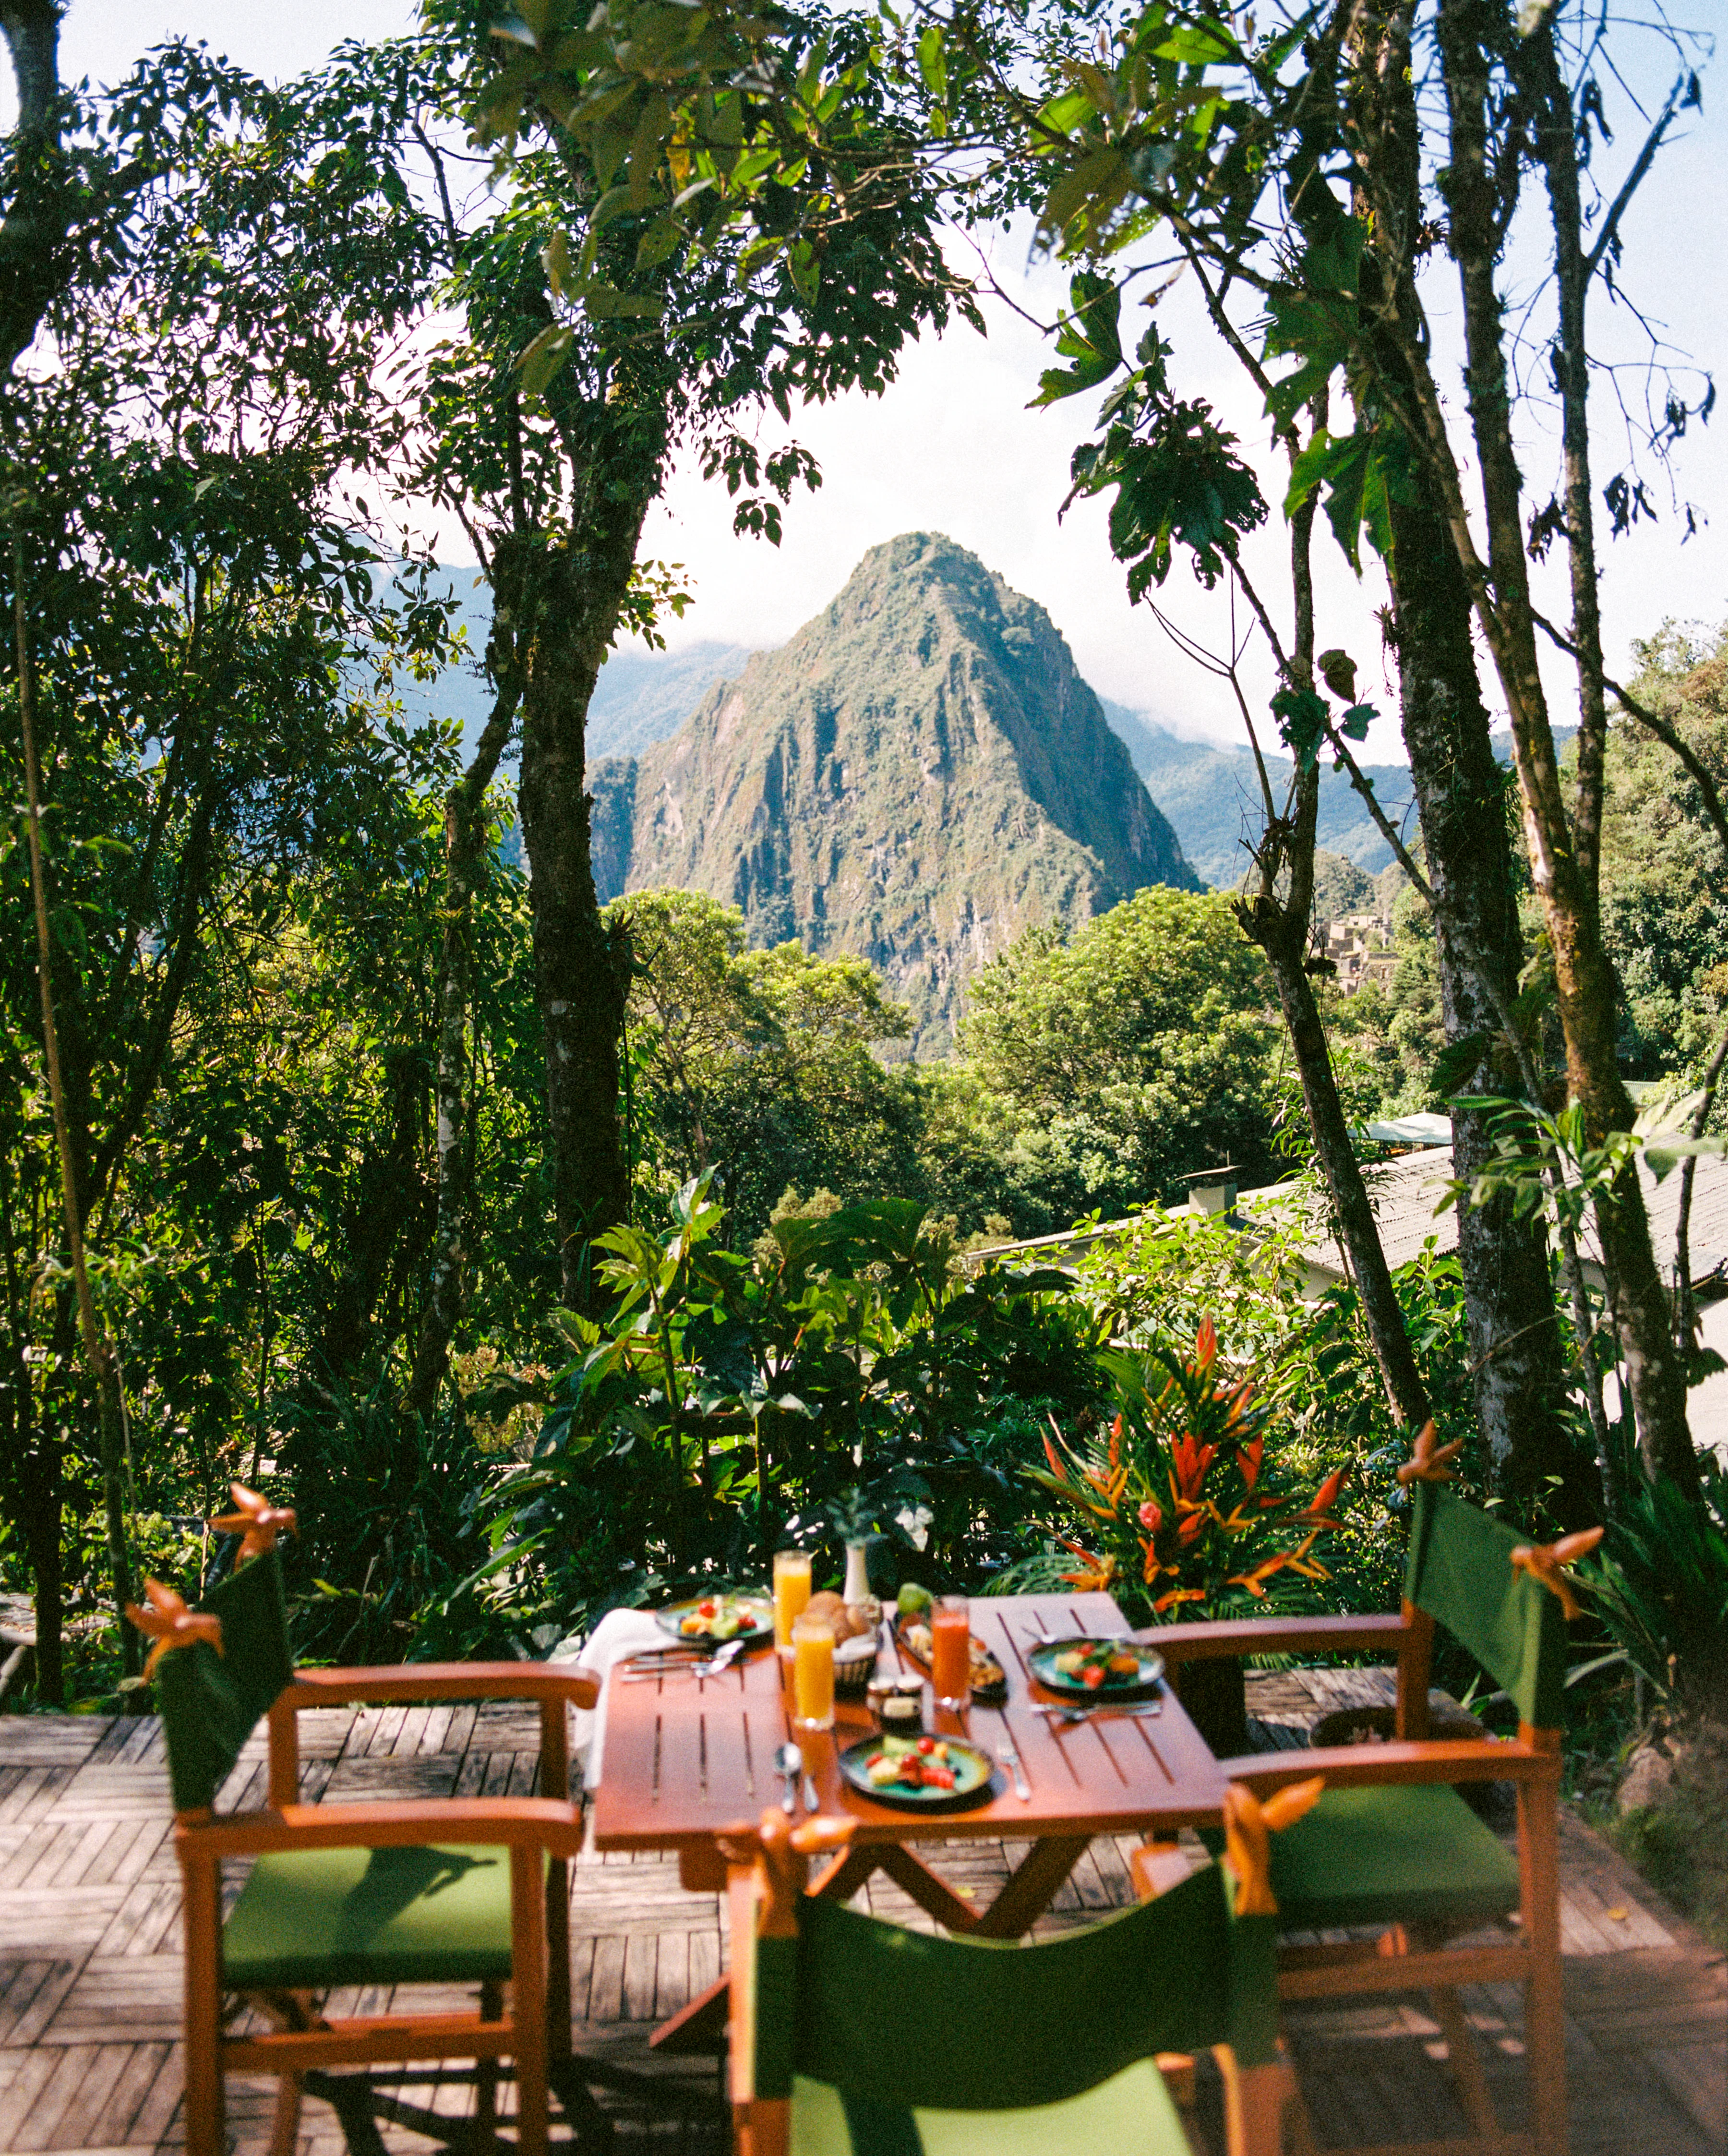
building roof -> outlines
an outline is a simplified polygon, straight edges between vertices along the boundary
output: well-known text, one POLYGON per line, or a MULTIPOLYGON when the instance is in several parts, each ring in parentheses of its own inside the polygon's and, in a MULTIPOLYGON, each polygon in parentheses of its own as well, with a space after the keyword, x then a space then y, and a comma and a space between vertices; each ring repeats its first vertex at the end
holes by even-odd
MULTIPOLYGON (((1457 1247, 1457 1209, 1444 1204, 1453 1181, 1452 1148, 1438 1145, 1363 1168, 1387 1264, 1393 1270, 1418 1256, 1430 1237, 1443 1253, 1457 1247)), ((1728 1281, 1728 1159, 1704 1155, 1696 1163, 1689 1228, 1690 1268, 1695 1285, 1718 1275, 1728 1281)), ((1677 1168, 1659 1183, 1642 1158, 1639 1169, 1659 1266, 1665 1278, 1674 1271, 1682 1176, 1677 1168)), ((1295 1194, 1275 1186, 1238 1196, 1237 1209, 1246 1218, 1269 1224, 1280 1214, 1294 1219, 1295 1194)), ((1304 1255, 1315 1269, 1341 1279, 1346 1270, 1336 1241, 1318 1223, 1304 1240, 1304 1255)), ((1599 1263, 1593 1226, 1587 1220, 1580 1246, 1592 1271, 1599 1263)))

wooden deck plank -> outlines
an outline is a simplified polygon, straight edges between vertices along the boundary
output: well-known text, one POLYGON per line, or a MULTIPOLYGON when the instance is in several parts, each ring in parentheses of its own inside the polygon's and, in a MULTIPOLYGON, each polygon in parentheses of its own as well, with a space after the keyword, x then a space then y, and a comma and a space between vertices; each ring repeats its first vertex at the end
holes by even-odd
MULTIPOLYGON (((145 1718, 32 1729, 52 1717, 0 1717, 0 1873, 14 1882, 0 1889, 0 2150, 172 2151, 184 2143, 180 2119, 178 1894, 158 1724, 145 1718)), ((1720 2156, 1728 1979, 1720 1963, 1614 1853, 1569 1817, 1562 1821, 1562 1871, 1572 1947, 1566 1961, 1574 2156, 1720 2156)), ((720 1975, 726 1950, 723 1900, 685 1892, 670 1856, 644 1851, 583 1857, 572 1868, 572 2009, 581 2042, 623 2062, 663 2070, 643 2049, 652 2026, 720 1975)), ((303 1796, 308 1799, 533 1789, 538 1731, 534 1712, 502 1702, 495 1709, 321 1710, 301 1717, 303 1796)), ((1453 2098, 1438 2029, 1423 1997, 1292 2012, 1310 2105, 1323 2138, 1438 2130, 1453 2098)), ((1466 1994, 1490 2087, 1508 2125, 1522 2115, 1521 1994, 1505 1984, 1466 1994)), ((1375 1673, 1296 1671, 1254 1681, 1276 1735, 1294 1739, 1323 1702, 1387 1696, 1375 1673)), ((1059 1929, 1127 1901, 1132 1836, 1095 1842, 1039 1933, 1059 1929)), ((928 1846, 931 1864, 968 1899, 992 1898, 1023 1846, 994 1840, 928 1846)), ((623 2106, 619 2155, 651 2144, 659 2156, 720 2156, 725 2138, 692 2114, 651 2122, 623 2106)), ((267 2156, 272 2087, 261 2081, 233 2086, 230 2133, 237 2156, 267 2156)), ((297 2156, 343 2156, 340 2133, 326 2107, 309 2102, 297 2156)), ((878 1874, 859 1898, 879 1914, 931 1928, 900 1889, 878 1874)), ((459 2114, 472 2090, 426 2071, 422 2099, 459 2114)), ((261 1732, 249 1743, 231 1786, 255 1795, 264 1757, 261 1732)), ((425 2143, 388 2126, 390 2156, 408 2156, 425 2143)))

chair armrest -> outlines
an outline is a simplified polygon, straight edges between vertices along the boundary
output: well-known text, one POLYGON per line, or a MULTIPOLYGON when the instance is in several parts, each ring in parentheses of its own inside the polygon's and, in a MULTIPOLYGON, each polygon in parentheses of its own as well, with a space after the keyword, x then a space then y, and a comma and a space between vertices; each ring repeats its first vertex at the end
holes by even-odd
POLYGON ((295 1804, 201 1820, 177 1820, 175 1842, 188 1856, 223 1858, 299 1850, 418 1846, 455 1842, 547 1850, 555 1855, 574 1856, 582 1846, 582 1820, 578 1807, 549 1799, 497 1798, 411 1800, 312 1805, 295 1804))
POLYGON ((1322 1774, 1329 1788, 1505 1779, 1522 1782, 1557 1779, 1561 1763, 1557 1753, 1541 1751, 1521 1740, 1429 1741, 1320 1748, 1268 1754, 1251 1754, 1219 1761, 1220 1769, 1228 1779, 1243 1783, 1258 1795, 1322 1774))
POLYGON ((577 1708, 592 1707, 599 1696, 600 1681, 586 1670, 515 1661, 406 1665, 392 1667, 360 1667, 299 1670, 279 1701, 295 1711, 344 1704, 422 1701, 528 1700, 543 1703, 560 1699, 577 1708))
POLYGON ((1408 1635, 1410 1627, 1402 1615, 1370 1614, 1224 1620, 1151 1627, 1136 1635, 1141 1642, 1163 1655, 1167 1663, 1286 1653, 1304 1648, 1326 1653, 1392 1646, 1408 1635))

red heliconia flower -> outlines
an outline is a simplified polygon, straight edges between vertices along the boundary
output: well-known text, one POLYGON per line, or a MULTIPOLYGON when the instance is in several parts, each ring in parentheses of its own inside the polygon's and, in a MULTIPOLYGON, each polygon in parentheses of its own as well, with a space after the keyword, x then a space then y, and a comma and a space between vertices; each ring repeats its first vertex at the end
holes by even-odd
POLYGON ((1329 1514, 1337 1501, 1347 1474, 1347 1467, 1341 1467, 1325 1480, 1308 1507, 1296 1517, 1305 1521, 1320 1519, 1329 1514))
POLYGON ((1110 1466, 1113 1473, 1120 1465, 1120 1446, 1123 1432, 1123 1417, 1119 1414, 1113 1423, 1110 1434, 1109 1453, 1110 1466))
POLYGON ((1069 1479, 1049 1436, 1044 1435, 1043 1441, 1052 1472, 1057 1480, 1064 1482, 1069 1479))
POLYGON ((1201 1445, 1192 1433, 1185 1433, 1171 1448, 1179 1496, 1192 1502, 1197 1497, 1207 1472, 1216 1454, 1216 1445, 1201 1445))
POLYGON ((1239 1449, 1237 1454, 1237 1462, 1243 1474, 1246 1488, 1250 1491, 1255 1487, 1261 1468, 1264 1440, 1262 1435, 1255 1439, 1249 1444, 1239 1449))
POLYGON ((1149 1498, 1140 1506, 1137 1516, 1140 1524, 1151 1534, 1156 1534, 1161 1527, 1163 1518, 1161 1509, 1154 1500, 1149 1498))
POLYGON ((1213 1321, 1208 1317, 1202 1319, 1197 1331, 1196 1342, 1195 1367, 1197 1373, 1203 1373, 1209 1371, 1216 1359, 1218 1347, 1218 1337, 1213 1321))
POLYGON ((1207 1515, 1202 1510, 1196 1509, 1188 1513, 1178 1528, 1178 1538, 1184 1544, 1192 1543, 1199 1536, 1206 1523, 1207 1515))

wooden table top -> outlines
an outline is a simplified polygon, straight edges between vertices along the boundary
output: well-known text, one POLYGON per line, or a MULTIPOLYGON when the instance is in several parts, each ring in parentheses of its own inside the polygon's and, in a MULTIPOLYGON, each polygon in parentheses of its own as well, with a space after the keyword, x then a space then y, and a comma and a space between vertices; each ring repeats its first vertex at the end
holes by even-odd
MULTIPOLYGON (((797 1733, 823 1811, 856 1820, 854 1845, 977 1836, 1033 1840, 1218 1824, 1221 1817, 1225 1778, 1167 1685, 1161 1689, 1156 1716, 1100 1713, 1067 1727, 1033 1710, 1037 1702, 1059 1703, 1029 1676, 1025 1656, 1037 1642, 1034 1614, 1057 1635, 1123 1636, 1130 1629, 1111 1597, 1096 1594, 973 1599, 971 1626, 1008 1673, 1008 1700, 998 1707, 975 1703, 961 1715, 931 1712, 926 1691, 926 1726, 933 1733, 965 1736, 993 1758, 1004 1734, 1013 1737, 1032 1794, 1028 1802, 1015 1797, 1009 1773, 997 1766, 991 1802, 962 1811, 926 1814, 871 1803, 841 1779, 836 1751, 875 1730, 866 1704, 838 1700, 833 1734, 797 1733)), ((772 1754, 791 1735, 788 1666, 772 1648, 746 1658, 718 1677, 700 1681, 681 1667, 649 1681, 622 1681, 622 1666, 608 1678, 602 1779, 592 1799, 595 1846, 602 1851, 684 1849, 710 1842, 720 1830, 752 1820, 784 1793, 772 1754)), ((879 1653, 877 1675, 904 1666, 891 1643, 879 1653)))

